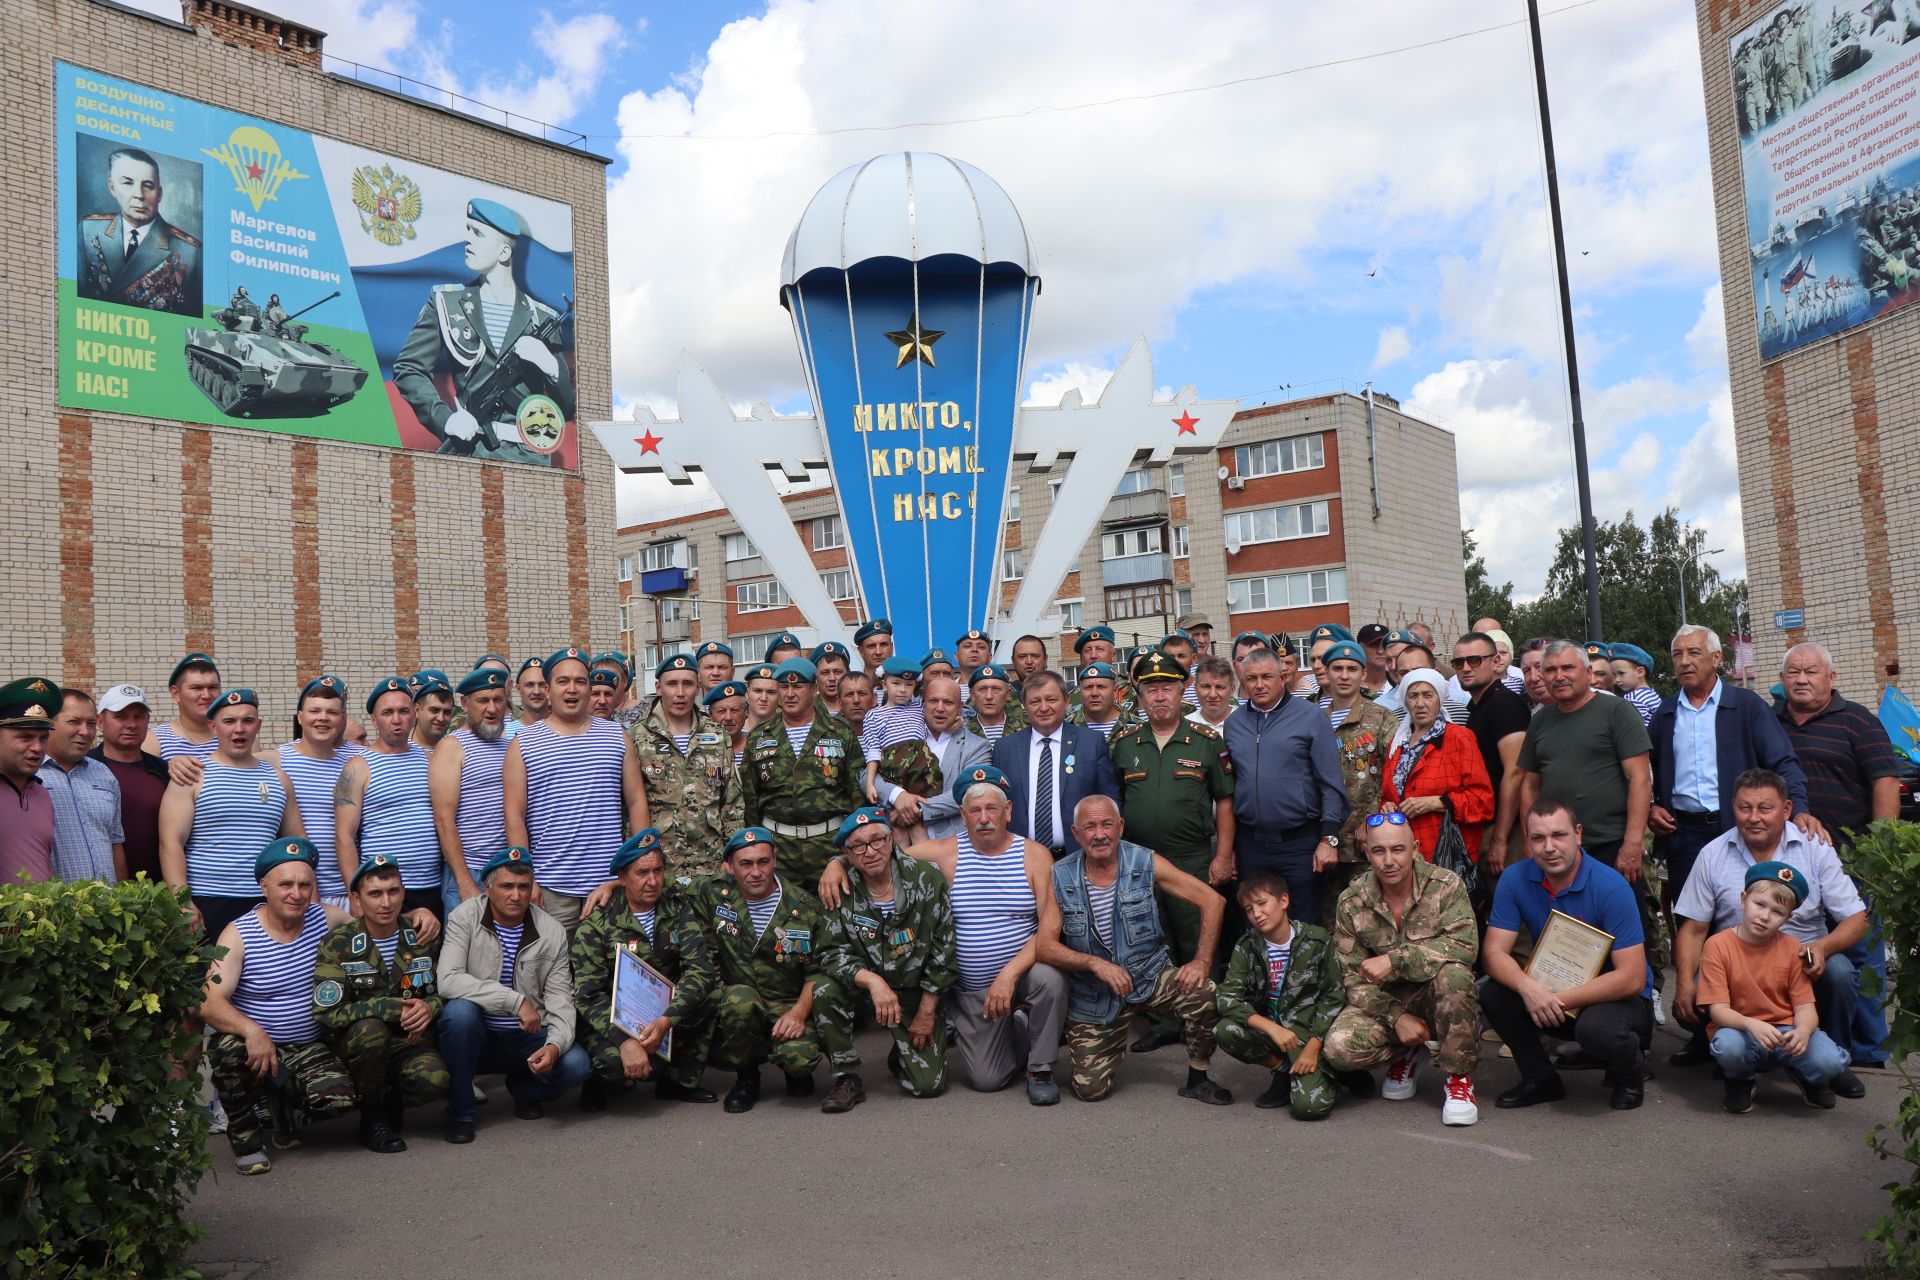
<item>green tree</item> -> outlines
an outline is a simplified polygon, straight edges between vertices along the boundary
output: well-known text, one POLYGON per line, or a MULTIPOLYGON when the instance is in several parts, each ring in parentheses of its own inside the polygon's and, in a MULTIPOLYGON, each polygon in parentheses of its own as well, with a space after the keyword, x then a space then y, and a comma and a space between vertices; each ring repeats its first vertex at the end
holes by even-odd
POLYGON ((1467 596, 1467 617, 1462 621, 1468 625, 1481 618, 1491 617, 1511 624, 1515 615, 1512 581, 1507 581, 1496 587, 1491 583, 1484 557, 1478 553, 1476 541, 1471 530, 1462 530, 1462 551, 1465 568, 1467 596))

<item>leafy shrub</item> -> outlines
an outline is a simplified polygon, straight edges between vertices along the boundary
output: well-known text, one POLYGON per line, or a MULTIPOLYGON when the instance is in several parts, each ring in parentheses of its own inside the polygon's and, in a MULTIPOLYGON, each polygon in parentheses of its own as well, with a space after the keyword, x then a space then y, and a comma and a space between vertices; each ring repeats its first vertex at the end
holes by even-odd
POLYGON ((0 886, 0 1273, 8 1277, 169 1277, 185 1273, 184 1254, 198 1229, 184 1219, 184 1207, 208 1165, 205 1112, 198 1106, 199 1078, 169 1079, 170 1070, 194 1042, 182 1019, 198 1002, 214 948, 200 944, 174 890, 143 879, 113 887, 97 881, 0 886))

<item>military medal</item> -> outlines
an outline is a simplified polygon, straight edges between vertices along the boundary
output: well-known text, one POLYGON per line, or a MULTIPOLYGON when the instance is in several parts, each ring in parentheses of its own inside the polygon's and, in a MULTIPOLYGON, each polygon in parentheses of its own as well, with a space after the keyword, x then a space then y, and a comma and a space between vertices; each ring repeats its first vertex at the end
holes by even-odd
POLYGON ((270 793, 268 784, 263 781, 259 785, 259 794, 261 802, 266 804, 270 799, 270 793))

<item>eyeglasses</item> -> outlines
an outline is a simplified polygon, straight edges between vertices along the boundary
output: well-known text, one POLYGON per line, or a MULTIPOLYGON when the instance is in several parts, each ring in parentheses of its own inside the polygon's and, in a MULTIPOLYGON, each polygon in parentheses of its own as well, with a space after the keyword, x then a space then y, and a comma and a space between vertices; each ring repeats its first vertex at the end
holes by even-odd
POLYGON ((1379 813, 1368 816, 1365 823, 1370 829, 1385 823, 1390 823, 1397 826, 1404 826, 1408 823, 1406 816, 1399 812, 1379 813))
POLYGON ((1494 655, 1456 655, 1453 659, 1453 663, 1456 667, 1475 668, 1493 659, 1494 655))

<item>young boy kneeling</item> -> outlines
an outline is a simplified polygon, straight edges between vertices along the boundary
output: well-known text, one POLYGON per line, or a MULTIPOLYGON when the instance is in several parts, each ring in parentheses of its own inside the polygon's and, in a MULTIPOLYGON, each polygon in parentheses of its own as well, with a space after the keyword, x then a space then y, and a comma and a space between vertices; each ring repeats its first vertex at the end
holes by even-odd
POLYGON ((1265 870, 1244 878, 1236 897, 1252 928, 1237 941, 1216 997, 1220 1020, 1215 1031, 1217 1044, 1238 1060, 1272 1069, 1272 1084, 1254 1103, 1265 1110, 1288 1105, 1295 1120, 1323 1119, 1335 1105, 1335 1076, 1321 1064, 1322 1040, 1346 1001, 1342 972, 1330 933, 1316 925, 1295 925, 1288 917, 1289 895, 1285 877, 1265 870))
POLYGON ((1782 861, 1763 861, 1746 871, 1740 925, 1710 937, 1703 950, 1697 1001, 1708 1008, 1714 1029, 1710 1048, 1725 1077, 1725 1108, 1736 1115, 1752 1111, 1757 1072, 1785 1065, 1810 1107, 1833 1108, 1836 1097, 1828 1082, 1847 1066, 1847 1054, 1819 1029, 1814 992, 1800 945, 1780 929, 1806 896, 1804 872, 1782 861))

